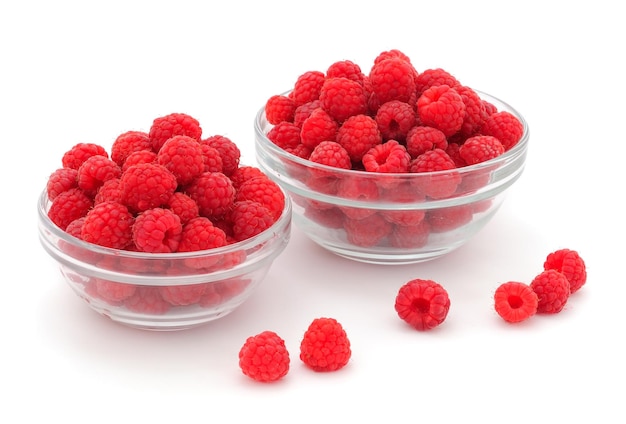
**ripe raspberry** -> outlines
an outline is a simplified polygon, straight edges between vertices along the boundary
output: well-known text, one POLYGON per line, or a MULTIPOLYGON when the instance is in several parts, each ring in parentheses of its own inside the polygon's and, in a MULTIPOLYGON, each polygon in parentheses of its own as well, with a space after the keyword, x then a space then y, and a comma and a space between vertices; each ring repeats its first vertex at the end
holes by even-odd
POLYGON ((213 224, 209 218, 203 217, 196 217, 188 222, 183 226, 181 238, 177 250, 179 252, 188 252, 206 250, 224 246, 228 243, 225 232, 213 224))
POLYGON ((419 74, 416 79, 416 89, 418 97, 431 87, 438 85, 447 85, 454 88, 460 85, 460 82, 446 70, 439 68, 432 69, 426 69, 419 74))
POLYGON ((123 203, 127 205, 132 212, 139 212, 156 207, 166 205, 172 195, 176 191, 177 185, 177 181, 175 176, 168 169, 161 165, 154 163, 145 163, 143 164, 133 165, 123 172, 120 178, 120 187, 123 203))
POLYGON ((114 201, 105 201, 94 206, 87 214, 81 230, 81 239, 94 244, 115 249, 125 249, 132 241, 132 229, 134 222, 134 218, 132 214, 125 205, 114 201))
POLYGON ((295 112, 294 117, 293 123, 297 126, 301 128, 303 123, 310 115, 313 111, 321 107, 321 103, 318 99, 301 105, 297 107, 295 112))
POLYGON ((250 200, 258 202, 267 208, 274 221, 278 220, 282 213, 285 206, 285 196, 279 185, 265 175, 248 180, 242 184, 236 192, 235 201, 250 200))
POLYGON ((48 199, 52 201, 61 193, 70 189, 78 187, 78 183, 77 179, 78 173, 77 169, 71 168, 58 168, 48 177, 46 188, 48 199))
POLYGON ((423 211, 415 211, 415 213, 419 218, 420 214, 422 218, 417 224, 407 225, 395 225, 389 235, 389 244, 394 247, 405 248, 411 248, 413 249, 425 246, 428 242, 430 231, 428 224, 423 218, 424 214, 423 211))
POLYGON ((218 150, 206 143, 202 142, 201 141, 200 146, 202 152, 203 164, 203 172, 223 172, 224 167, 222 158, 218 150))
POLYGON ((364 88, 360 83, 346 78, 341 77, 337 78, 327 78, 324 83, 321 89, 319 98, 322 107, 336 122, 341 123, 350 117, 356 115, 365 114, 368 110, 368 97, 364 88))
POLYGON ((244 375, 249 377, 258 382, 273 382, 282 378, 288 373, 290 364, 290 358, 284 340, 272 331, 264 331, 256 335, 247 338, 239 352, 239 365, 244 375))
POLYGON ((295 102, 297 106, 299 106, 319 99, 321 89, 326 79, 324 73, 319 71, 308 71, 299 76, 296 81, 290 96, 295 102))
POLYGON ((134 295, 137 289, 137 286, 133 284, 124 283, 107 280, 99 278, 95 278, 94 284, 98 296, 110 303, 115 304, 122 302, 134 295))
POLYGON ((445 134, 437 128, 419 125, 411 128, 407 134, 406 141, 406 146, 407 150, 413 159, 430 150, 437 149, 447 150, 448 142, 445 134))
POLYGON ((97 192, 94 198, 94 204, 98 204, 107 201, 114 201, 119 203, 123 203, 122 198, 121 191, 119 187, 120 182, 120 178, 113 178, 104 182, 97 192))
POLYGON ((420 331, 430 330, 442 324, 446 318, 450 307, 450 301, 449 296, 445 288, 438 283, 432 280, 422 279, 413 279, 404 284, 399 290, 395 300, 395 309, 399 317, 416 329, 420 331))
POLYGON ((349 155, 345 148, 335 141, 323 141, 315 147, 309 157, 309 160, 313 162, 329 166, 344 169, 351 169, 352 165, 349 155))
POLYGON ((434 199, 441 199, 451 196, 456 190, 462 179, 461 175, 453 171, 456 167, 455 163, 445 151, 438 148, 425 152, 412 161, 410 168, 410 172, 418 174, 423 173, 437 172, 433 174, 419 175, 412 184, 425 195, 434 199), (448 172, 438 172, 435 171, 450 171, 448 172))
POLYGON ((417 123, 417 115, 414 109, 409 103, 396 100, 392 100, 381 105, 376 112, 375 118, 384 141, 389 140, 395 140, 401 142, 405 141, 409 132, 417 123))
POLYGON ((241 157, 241 152, 237 144, 227 137, 222 135, 214 135, 201 140, 201 144, 207 144, 217 150, 220 154, 222 165, 222 171, 225 175, 230 176, 236 171, 239 166, 241 157))
POLYGON ((124 306, 130 310, 135 312, 156 315, 162 315, 166 313, 171 309, 171 305, 162 298, 158 287, 150 286, 137 286, 135 293, 124 301, 124 306))
POLYGON ((162 299, 173 306, 186 306, 198 303, 205 293, 206 284, 189 284, 187 285, 164 286, 158 287, 159 294, 161 295, 162 299))
POLYGON ((467 165, 472 165, 486 161, 497 157, 504 153, 505 149, 498 139, 492 136, 480 135, 468 138, 459 148, 459 155, 464 160, 467 165))
POLYGON ((275 221, 270 210, 264 205, 256 201, 248 200, 235 201, 229 216, 233 224, 232 228, 233 236, 236 241, 242 241, 259 234, 273 225, 275 221))
POLYGON ((426 215, 431 231, 435 233, 447 232, 460 227, 471 222, 473 215, 473 208, 471 204, 467 205, 454 206, 429 210, 426 215))
POLYGON ((92 156, 96 156, 96 155, 108 157, 108 154, 103 146, 93 143, 78 143, 65 153, 62 158, 62 165, 66 168, 78 169, 86 159, 92 156))
POLYGON ((124 172, 129 168, 134 165, 146 163, 157 163, 157 154, 150 150, 142 150, 135 152, 131 153, 126 159, 122 167, 122 172, 124 172))
POLYGON ((345 148, 353 162, 357 163, 361 161, 364 155, 368 150, 377 145, 382 143, 382 136, 379 130, 376 122, 372 117, 362 114, 351 116, 338 128, 336 141, 345 148))
POLYGON ((197 204, 201 215, 209 218, 222 216, 231 209, 233 203, 235 198, 236 192, 231 181, 225 174, 218 172, 205 172, 196 178, 187 189, 187 193, 197 204))
POLYGON ((463 124, 465 113, 465 105, 462 98, 454 89, 447 85, 436 85, 424 91, 417 101, 417 110, 420 121, 425 125, 434 127, 442 131, 448 137, 454 134, 460 130, 463 124))
POLYGON ((68 225, 73 221, 86 215, 93 205, 92 199, 86 195, 83 191, 78 188, 72 188, 57 195, 51 205, 47 213, 51 221, 61 229, 65 230, 68 225))
POLYGON ((448 142, 448 146, 444 149, 446 152, 452 159, 456 165, 457 169, 467 165, 464 159, 460 156, 459 150, 460 152, 460 144, 453 142, 448 142))
POLYGON ((182 225, 178 216, 172 210, 157 207, 146 210, 138 214, 132 227, 132 238, 136 247, 139 251, 151 253, 169 253, 177 251, 182 235, 182 225))
POLYGON ((321 317, 313 320, 305 332, 300 345, 300 354, 299 356, 303 363, 313 370, 319 372, 335 371, 340 369, 347 365, 351 356, 351 349, 350 342, 342 325, 334 318, 321 317))
POLYGON ((266 176, 261 169, 255 166, 245 165, 240 167, 232 174, 231 174, 230 178, 235 189, 239 189, 240 186, 246 181, 253 178, 260 176, 266 176))
POLYGON ((205 166, 203 152, 202 148, 196 139, 182 135, 178 135, 170 138, 164 143, 158 152, 157 157, 157 163, 163 166, 171 172, 176 178, 178 184, 184 185, 189 183, 204 171, 205 166))
POLYGON ((377 64, 382 61, 393 58, 397 58, 403 60, 408 63, 411 63, 410 57, 403 52, 397 49, 390 49, 392 50, 383 51, 376 56, 374 60, 374 64, 377 64))
POLYGON ((187 223, 191 220, 199 216, 199 209, 197 204, 191 197, 186 194, 182 192, 175 192, 168 201, 167 206, 173 212, 178 215, 183 225, 187 223))
POLYGON ((341 77, 349 79, 358 82, 362 84, 365 77, 359 65, 349 60, 343 60, 332 63, 329 67, 326 72, 326 78, 336 78, 341 77))
POLYGON ((288 151, 297 147, 301 142, 301 128, 294 124, 286 121, 284 121, 279 123, 270 129, 267 134, 267 138, 282 149, 288 151))
POLYGON ((538 298, 538 305, 537 312, 551 314, 560 312, 566 304, 570 294, 570 286, 568 281, 564 274, 554 269, 548 269, 537 275, 532 281, 530 286, 536 294, 538 298))
POLYGON ((282 121, 293 122, 293 120, 296 108, 296 103, 293 98, 283 95, 273 95, 266 101, 265 108, 265 113, 268 123, 275 125, 282 121))
POLYGON ((410 63, 398 57, 393 57, 376 62, 372 67, 369 74, 369 80, 372 85, 373 93, 381 105, 389 101, 396 100, 403 102, 410 102, 414 95, 416 87, 414 69, 410 63))
POLYGON ((524 129, 522 124, 519 119, 509 112, 505 111, 499 111, 492 114, 485 119, 480 128, 480 133, 484 135, 489 135, 498 139, 502 144, 505 150, 506 151, 512 148, 522 137, 524 129))
POLYGON ((460 131, 463 135, 468 137, 474 135, 479 129, 482 124, 485 117, 485 108, 481 98, 479 96, 474 90, 469 87, 461 85, 459 85, 454 88, 461 96, 465 105, 465 114, 462 127, 460 131))
POLYGON ((300 137, 301 139, 301 143, 310 148, 313 149, 321 142, 330 140, 331 141, 335 140, 338 128, 337 122, 322 108, 319 108, 311 112, 309 116, 302 124, 300 137))
POLYGON ((562 273, 568 280, 570 288, 570 294, 576 292, 586 283, 587 277, 586 265, 584 261, 577 251, 568 249, 560 249, 550 253, 543 264, 544 270, 553 269, 562 273))
POLYGON ((538 298, 536 294, 530 286, 520 282, 510 281, 500 285, 496 290, 494 296, 494 307, 499 316, 503 318, 506 322, 513 323, 521 322, 533 316, 537 312, 538 304, 538 298))
MULTIPOLYGON (((356 178, 345 178, 338 181, 336 187, 336 196, 357 201, 368 202, 374 202, 379 198, 380 194, 377 183, 370 179, 356 178)), ((355 219, 361 219, 366 217, 375 213, 375 209, 347 206, 340 206, 340 209, 349 217, 355 219)))
POLYGON ((110 179, 119 178, 122 172, 121 168, 113 161, 107 157, 99 155, 88 157, 78 169, 77 182, 79 187, 88 195, 93 197, 104 182, 110 179))
MULTIPOLYGON (((350 217, 346 214, 347 218, 343 221, 343 225, 348 242, 356 246, 365 247, 377 246, 382 240, 389 235, 393 228, 393 226, 379 214, 375 213, 371 213, 364 217, 356 219, 350 217)), ((345 208, 343 213, 346 213, 345 208)))
POLYGON ((82 229, 86 216, 81 217, 74 220, 66 227, 65 232, 70 235, 77 238, 81 238, 82 229))
POLYGON ((119 135, 114 141, 111 148, 111 159, 118 164, 118 166, 122 167, 128 156, 132 153, 139 151, 152 151, 152 146, 148 134, 142 131, 128 131, 119 135))
POLYGON ((370 172, 389 173, 408 173, 411 160, 410 156, 405 147, 396 140, 391 140, 377 145, 368 150, 363 156, 362 163, 366 171, 370 172))
POLYGON ((197 119, 183 113, 172 113, 167 115, 155 118, 149 130, 149 136, 153 151, 158 152, 166 141, 170 138, 176 135, 183 135, 188 136, 197 140, 201 140, 202 130, 197 119))

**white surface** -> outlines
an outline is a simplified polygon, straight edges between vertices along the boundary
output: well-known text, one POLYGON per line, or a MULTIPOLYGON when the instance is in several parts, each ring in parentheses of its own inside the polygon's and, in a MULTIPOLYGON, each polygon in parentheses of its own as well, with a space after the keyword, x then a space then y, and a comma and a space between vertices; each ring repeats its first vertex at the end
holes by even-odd
POLYGON ((239 421, 245 419, 280 422, 356 422, 367 417, 373 422, 460 422, 470 419, 479 422, 624 422, 624 363, 624 216, 620 201, 624 191, 624 30, 616 2, 527 2, 517 5, 501 2, 386 2, 348 6, 336 1, 307 2, 205 2, 104 2, 97 6, 83 2, 4 2, 0 8, 0 118, 2 123, 3 263, 2 315, 3 341, 0 381, 3 392, 0 422, 179 422, 239 421), (254 160, 253 116, 269 96, 288 89, 298 75, 313 68, 323 70, 335 60, 351 59, 367 71, 378 52, 394 48, 406 52, 418 70, 435 67, 447 69, 465 84, 500 97, 524 114, 532 128, 527 168, 493 221, 469 244, 445 258, 421 265, 382 267, 350 262, 320 250, 294 228, 291 242, 255 296, 234 313, 204 327, 177 333, 150 333, 119 326, 95 314, 73 294, 37 241, 35 203, 48 175, 60 164, 61 154, 78 141, 98 142, 108 147, 121 131, 148 128, 153 118, 175 111, 190 113, 200 121, 206 134, 224 134, 237 142, 248 160, 254 160), (541 268, 545 254, 562 246, 578 250, 587 262, 589 281, 558 316, 537 316, 518 326, 507 325, 493 312, 492 293, 505 280, 529 281, 541 268), (453 302, 446 323, 430 333, 412 332, 395 314, 393 303, 398 286, 413 278, 432 278, 445 285, 453 302), (297 356, 300 339, 309 322, 317 316, 331 316, 343 323, 354 347, 350 365, 337 373, 317 374, 304 368, 297 356), (284 337, 293 360, 289 374, 279 384, 263 385, 246 378, 238 369, 237 354, 245 338, 269 328, 284 337))

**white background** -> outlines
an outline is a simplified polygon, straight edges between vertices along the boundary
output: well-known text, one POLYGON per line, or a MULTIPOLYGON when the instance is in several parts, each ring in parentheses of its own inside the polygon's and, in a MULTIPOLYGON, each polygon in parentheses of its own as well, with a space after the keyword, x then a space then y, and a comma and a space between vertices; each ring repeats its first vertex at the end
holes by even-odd
POLYGON ((0 8, 0 127, 2 143, 2 260, 1 321, 2 326, 0 422, 198 422, 254 420, 281 422, 393 422, 571 422, 624 423, 624 298, 624 161, 625 83, 623 14, 616 9, 618 2, 419 2, 387 0, 383 2, 161 2, 4 2, 0 8), (155 116, 184 111, 200 120, 205 134, 225 134, 239 145, 247 162, 254 161, 253 116, 269 96, 289 89, 298 75, 309 70, 325 70, 333 61, 351 59, 367 71, 378 53, 391 48, 406 52, 418 70, 442 66, 467 85, 500 97, 518 109, 528 120, 531 132, 527 167, 495 218, 470 243, 442 259, 422 264, 390 267, 362 264, 335 257, 321 250, 294 228, 290 245, 275 263, 258 292, 230 316, 193 330, 171 333, 148 332, 123 327, 98 316, 73 294, 39 244, 36 231, 36 200, 50 173, 59 166, 62 154, 77 142, 95 142, 109 147, 116 136, 129 129, 147 130, 155 116), (497 285, 508 280, 530 281, 539 271, 548 252, 564 247, 577 250, 587 262, 588 282, 557 316, 537 316, 515 327, 504 323, 493 311, 492 296, 497 285), (447 287, 452 303, 447 320, 435 330, 423 334, 409 329, 396 315, 392 305, 399 286, 413 278, 432 278, 447 287), (312 318, 331 316, 341 321, 352 342, 353 356, 348 366, 337 373, 315 374, 298 360, 299 341, 312 318), (293 361, 288 375, 276 384, 257 384, 239 372, 237 354, 246 337, 265 330, 274 330, 285 339, 293 361))

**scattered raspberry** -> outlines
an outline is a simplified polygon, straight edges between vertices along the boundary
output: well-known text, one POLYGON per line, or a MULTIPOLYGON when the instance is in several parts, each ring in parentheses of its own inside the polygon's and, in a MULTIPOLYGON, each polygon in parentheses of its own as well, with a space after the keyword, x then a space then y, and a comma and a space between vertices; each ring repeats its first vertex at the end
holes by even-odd
POLYGON ((433 280, 421 279, 413 279, 404 284, 399 290, 395 300, 395 309, 399 317, 416 329, 420 331, 430 330, 442 324, 446 318, 450 307, 450 300, 447 292, 443 286, 433 280))
POLYGON ((115 249, 123 249, 127 247, 132 240, 132 229, 134 222, 134 218, 132 214, 125 205, 114 201, 105 201, 94 206, 86 215, 81 232, 81 239, 94 244, 115 249))
POLYGON ((166 205, 172 195, 176 190, 178 184, 175 176, 168 169, 161 165, 154 163, 146 163, 132 166, 122 173, 119 186, 121 191, 123 203, 127 205, 133 212, 139 212, 156 207, 166 205))
POLYGON ((319 98, 322 107, 336 122, 341 123, 352 116, 367 113, 368 107, 368 97, 363 87, 360 83, 346 78, 341 77, 337 78, 326 78, 321 89, 319 98))
POLYGON ((401 142, 405 141, 409 132, 417 123, 417 115, 414 109, 409 103, 396 100, 392 100, 381 105, 376 112, 375 119, 381 133, 383 140, 395 140, 401 142))
POLYGON ((235 198, 236 192, 230 179, 222 173, 218 172, 206 172, 197 177, 187 189, 187 193, 197 204, 201 215, 209 218, 223 215, 230 210, 235 198))
POLYGON ((193 117, 183 113, 172 113, 167 115, 154 119, 149 131, 149 136, 153 151, 158 152, 166 141, 170 138, 176 135, 183 135, 188 136, 197 140, 201 140, 202 130, 198 121, 193 117))
POLYGON ((230 215, 230 220, 233 224, 232 230, 234 239, 238 241, 242 241, 259 234, 268 228, 272 226, 275 221, 272 216, 272 212, 264 205, 256 201, 250 200, 241 200, 234 202, 230 215))
POLYGON ((335 371, 341 369, 349 362, 351 355, 351 349, 350 342, 344 329, 340 323, 334 318, 321 317, 313 320, 305 332, 300 345, 300 359, 311 369, 318 372, 335 371))
POLYGON ((265 112, 268 123, 275 125, 282 121, 293 122, 293 120, 296 108, 296 103, 293 98, 283 95, 274 95, 268 99, 265 105, 265 112))
POLYGON ((88 157, 99 155, 109 157, 104 147, 94 143, 78 143, 65 153, 62 158, 62 165, 66 168, 78 169, 88 157))
POLYGON ((93 205, 92 199, 86 195, 83 191, 78 188, 72 188, 57 195, 51 205, 48 211, 48 216, 53 223, 63 230, 73 221, 86 215, 93 205))
POLYGON ((560 249, 549 253, 543 265, 545 271, 551 269, 561 272, 568 280, 570 289, 570 294, 576 292, 586 283, 587 277, 586 266, 584 261, 577 251, 568 249, 560 249))
POLYGON ((373 92, 378 101, 381 105, 392 100, 397 100, 403 102, 410 102, 416 90, 415 75, 412 65, 407 61, 397 57, 390 57, 390 58, 378 61, 373 66, 369 74, 369 79, 372 85, 373 92))
POLYGON ((309 157, 310 161, 329 166, 344 169, 351 169, 352 165, 350 157, 345 148, 335 141, 323 141, 314 148, 309 157))
POLYGON ((247 338, 239 352, 239 365, 244 375, 249 377, 256 381, 263 382, 273 382, 282 378, 288 373, 290 364, 290 358, 284 340, 272 331, 264 331, 256 335, 247 338))
POLYGON ((237 144, 227 137, 222 135, 214 135, 201 140, 201 144, 207 144, 217 150, 220 154, 222 165, 222 171, 225 175, 230 176, 237 170, 240 164, 241 152, 237 144))
POLYGON ((472 165, 486 161, 497 157, 504 153, 504 148, 498 139, 492 136, 478 135, 467 139, 459 148, 459 155, 468 165, 472 165))
POLYGON ((199 209, 197 204, 191 197, 186 194, 182 192, 175 192, 168 201, 167 206, 173 212, 179 217, 181 222, 183 225, 187 223, 191 220, 199 216, 199 209))
POLYGON ((86 194, 93 197, 105 181, 112 179, 119 178, 122 172, 121 168, 113 161, 106 156, 98 155, 88 157, 78 169, 77 181, 78 187, 82 189, 86 194))
POLYGON ((54 200, 59 194, 72 188, 78 187, 78 183, 77 179, 78 173, 77 169, 71 168, 59 168, 50 175, 48 179, 46 189, 49 200, 54 200))
POLYGON ((336 141, 345 148, 353 162, 361 162, 363 156, 368 150, 377 145, 382 143, 382 136, 376 122, 372 117, 363 114, 351 115, 338 129, 336 141))
POLYGON ((246 181, 238 189, 235 197, 235 201, 250 200, 258 202, 268 209, 273 220, 276 221, 281 215, 285 206, 285 196, 279 185, 268 177, 264 175, 246 181))
POLYGON ((128 131, 119 135, 112 144, 111 151, 111 159, 118 164, 121 168, 130 154, 139 151, 152 151, 152 146, 148 134, 142 131, 128 131))
POLYGON ((322 108, 319 108, 312 111, 308 118, 306 118, 302 124, 300 137, 301 139, 301 143, 310 148, 313 149, 321 142, 329 140, 335 140, 338 128, 337 122, 322 108))
POLYGON ((537 312, 542 313, 551 314, 560 312, 566 304, 570 294, 570 288, 569 283, 564 274, 554 269, 549 269, 542 272, 533 279, 530 286, 536 294, 538 298, 538 303, 537 312))
POLYGON ((496 290, 494 295, 495 309, 499 316, 509 323, 515 323, 523 321, 531 317, 537 312, 538 304, 538 299, 537 295, 529 285, 520 282, 510 281, 500 285, 496 290))
POLYGON ((480 133, 484 135, 489 135, 498 139, 501 143, 506 151, 512 148, 522 137, 524 130, 522 123, 513 115, 509 112, 505 111, 499 111, 493 113, 485 119, 480 128, 480 133))
POLYGON ((396 140, 390 140, 384 143, 376 145, 370 149, 363 155, 362 162, 365 170, 369 172, 390 173, 405 173, 409 171, 411 158, 405 147, 396 140))
POLYGON ((136 246, 140 251, 152 253, 169 253, 177 251, 182 234, 182 225, 178 216, 169 209, 159 208, 152 208, 139 213, 132 228, 132 238, 136 246))
POLYGON ((321 89, 325 81, 325 73, 318 71, 308 71, 298 77, 290 94, 297 106, 300 106, 319 99, 320 95, 321 89))
POLYGON ((420 121, 425 125, 431 126, 440 130, 447 136, 451 136, 460 130, 464 122, 465 110, 465 105, 462 98, 454 89, 447 85, 436 85, 426 90, 417 100, 417 110, 420 121))
POLYGON ((406 148, 412 158, 414 159, 429 150, 438 149, 446 150, 448 146, 448 141, 446 136, 442 131, 432 127, 419 125, 411 128, 407 134, 406 141, 406 148))
POLYGON ((176 178, 178 185, 184 185, 189 183, 203 172, 205 167, 203 152, 201 145, 196 139, 182 135, 178 135, 170 138, 163 144, 157 155, 157 163, 163 166, 171 172, 176 178))

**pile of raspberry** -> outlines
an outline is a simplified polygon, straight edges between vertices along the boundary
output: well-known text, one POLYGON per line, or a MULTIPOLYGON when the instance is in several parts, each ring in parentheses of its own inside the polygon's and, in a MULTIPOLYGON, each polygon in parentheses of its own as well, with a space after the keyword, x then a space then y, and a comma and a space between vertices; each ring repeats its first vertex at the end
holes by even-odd
MULTIPOLYGON (((272 226, 281 215, 285 206, 285 198, 281 189, 257 167, 240 165, 240 150, 233 141, 222 135, 204 136, 198 120, 184 113, 173 113, 155 118, 147 132, 132 130, 120 134, 113 142, 109 152, 101 145, 93 143, 78 143, 65 152, 61 161, 62 165, 49 176, 46 189, 50 204, 48 215, 51 221, 67 233, 84 241, 112 249, 150 253, 170 253, 204 251, 247 240, 272 226)), ((172 306, 196 304, 211 306, 239 293, 248 282, 234 279, 216 284, 163 287, 142 287, 94 278, 84 290, 114 305, 122 304, 134 310, 164 313, 172 306)), ((164 273, 199 272, 230 267, 245 259, 241 254, 219 258, 198 256, 184 262, 185 270, 171 269, 168 261, 142 261, 97 265, 114 269, 133 267, 132 272, 164 273)))
MULTIPOLYGON (((478 189, 489 181, 473 175, 463 179, 455 170, 496 158, 515 146, 523 136, 524 126, 516 116, 481 98, 475 90, 463 84, 449 72, 438 67, 418 72, 407 55, 397 49, 379 53, 368 73, 363 71, 359 65, 349 60, 332 63, 325 71, 313 70, 300 74, 289 93, 273 95, 266 102, 264 109, 270 127, 266 138, 285 151, 313 162, 342 169, 380 173, 429 173, 435 171, 450 171, 444 175, 418 178, 407 191, 381 176, 380 182, 373 187, 362 180, 329 178, 328 174, 315 173, 302 177, 312 189, 329 195, 375 201, 381 199, 401 202, 448 198, 478 189)), ((393 247, 420 247, 426 243, 429 232, 444 232, 468 223, 474 214, 485 210, 488 204, 468 205, 424 213, 420 210, 412 214, 375 214, 370 210, 351 208, 336 208, 321 202, 310 202, 304 206, 309 218, 327 227, 344 229, 350 242, 360 246, 382 245, 383 241, 393 247)))

